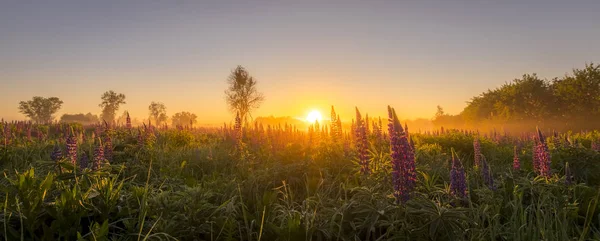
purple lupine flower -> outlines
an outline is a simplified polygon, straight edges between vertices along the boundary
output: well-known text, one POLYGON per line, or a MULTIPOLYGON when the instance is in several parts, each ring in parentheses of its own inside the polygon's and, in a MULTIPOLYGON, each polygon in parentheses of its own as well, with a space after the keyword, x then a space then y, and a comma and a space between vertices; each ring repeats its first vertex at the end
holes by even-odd
POLYGON ((493 177, 491 173, 491 169, 487 162, 485 158, 482 158, 482 175, 485 183, 491 190, 495 190, 494 182, 493 181, 493 177))
POLYGON ((406 185, 403 178, 402 174, 403 170, 400 137, 399 133, 397 131, 396 122, 394 116, 393 109, 388 105, 388 132, 390 140, 392 169, 392 180, 394 187, 394 192, 393 194, 396 199, 396 202, 399 203, 405 199, 406 193, 406 185))
POLYGON ((89 167, 89 159, 87 153, 84 152, 81 157, 79 161, 79 169, 82 170, 89 167))
POLYGON ((74 167, 77 163, 77 139, 72 133, 67 137, 66 144, 67 152, 67 156, 70 160, 74 167))
POLYGON ((481 146, 478 138, 474 138, 473 144, 474 150, 474 163, 475 167, 479 167, 480 166, 482 154, 481 153, 481 146))
POLYGON ((514 146, 514 150, 513 165, 513 170, 517 171, 520 170, 520 161, 517 149, 517 146, 514 146))
POLYGON ((467 196, 466 174, 461 162, 452 148, 452 167, 450 173, 450 194, 457 197, 462 198, 466 198, 467 196))
POLYGON ((63 157, 62 151, 58 145, 55 145, 53 150, 50 156, 52 161, 54 161, 56 163, 62 159, 63 157))
POLYGON ((414 158, 414 153, 407 138, 406 133, 404 132, 394 109, 388 106, 388 111, 389 119, 388 130, 390 138, 390 143, 392 151, 392 160, 393 178, 395 190, 394 194, 396 197, 398 202, 402 201, 403 202, 407 201, 411 192, 415 185, 416 179, 416 174, 414 158))
POLYGON ((130 112, 127 112, 126 121, 126 127, 127 129, 131 129, 132 128, 131 119, 129 113, 130 112))
POLYGON ((112 162, 113 158, 113 147, 112 138, 107 134, 105 138, 104 139, 104 145, 103 156, 107 161, 112 162))
POLYGON ((569 162, 565 163, 565 184, 567 185, 571 185, 573 183, 573 179, 574 179, 573 175, 571 171, 569 163, 567 163, 569 162))
POLYGON ((93 169, 94 171, 100 169, 101 166, 105 159, 105 152, 104 148, 106 148, 105 146, 103 149, 102 143, 99 143, 96 147, 94 151, 94 155, 92 167, 92 171, 93 169))
POLYGON ((361 173, 366 175, 370 173, 369 164, 368 141, 365 121, 363 119, 357 107, 356 109, 357 126, 356 135, 356 147, 358 154, 359 159, 359 163, 361 166, 361 173))

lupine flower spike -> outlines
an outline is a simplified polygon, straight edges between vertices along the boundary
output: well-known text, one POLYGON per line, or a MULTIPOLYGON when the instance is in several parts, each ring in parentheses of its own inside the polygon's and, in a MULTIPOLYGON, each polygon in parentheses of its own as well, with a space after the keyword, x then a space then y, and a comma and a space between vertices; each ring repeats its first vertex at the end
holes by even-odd
POLYGON ((520 160, 518 155, 517 146, 514 146, 514 152, 513 156, 514 154, 513 161, 513 170, 517 171, 520 170, 520 160))
POLYGON ((481 146, 478 138, 474 138, 473 144, 474 150, 474 163, 475 167, 479 167, 481 163, 482 156, 481 151, 481 146))
POLYGON ((369 164, 368 141, 367 136, 366 125, 366 121, 362 119, 362 117, 357 107, 356 109, 356 119, 357 117, 356 123, 357 127, 356 132, 356 147, 358 154, 359 159, 359 163, 361 166, 361 173, 366 175, 370 173, 369 164))
POLYGON ((77 162, 77 140, 73 133, 73 131, 71 128, 71 132, 66 141, 67 152, 67 156, 70 160, 72 165, 75 166, 76 166, 77 162))
POLYGON ((104 153, 105 154, 104 148, 99 137, 97 145, 94 151, 94 156, 92 166, 92 170, 96 171, 96 170, 100 169, 103 162, 104 162, 105 157, 104 153))
POLYGON ((461 198, 465 198, 467 197, 466 174, 461 162, 453 149, 452 150, 452 167, 450 173, 450 194, 457 197, 461 198))
POLYGON ((543 135, 539 129, 537 130, 539 142, 537 146, 535 155, 537 156, 538 166, 538 171, 539 175, 546 177, 550 177, 551 173, 550 166, 551 163, 550 154, 543 135))

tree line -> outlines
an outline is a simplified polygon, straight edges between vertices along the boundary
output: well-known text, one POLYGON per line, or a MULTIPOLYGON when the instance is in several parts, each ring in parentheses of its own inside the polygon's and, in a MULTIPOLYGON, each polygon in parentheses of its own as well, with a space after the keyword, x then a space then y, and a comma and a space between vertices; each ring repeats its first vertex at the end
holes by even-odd
POLYGON ((467 106, 457 115, 446 114, 442 107, 438 106, 438 110, 432 122, 437 126, 444 126, 462 128, 487 126, 500 126, 513 129, 526 125, 536 125, 559 130, 593 129, 600 127, 594 120, 600 116, 600 66, 592 64, 586 64, 583 69, 576 69, 562 77, 556 77, 551 80, 541 79, 535 74, 525 74, 521 77, 496 88, 482 93, 472 98, 467 102, 467 106))
MULTIPOLYGON (((256 88, 257 82, 243 66, 237 66, 230 74, 226 81, 229 86, 225 91, 226 101, 232 113, 239 115, 242 120, 246 121, 253 110, 258 108, 264 99, 264 97, 256 88)), ((116 115, 121 106, 126 103, 124 94, 109 90, 102 94, 100 103, 101 113, 99 117, 90 113, 84 114, 64 114, 60 119, 61 122, 72 123, 92 124, 104 121, 111 123, 115 122, 124 123, 129 116, 127 111, 123 112, 122 116, 118 117, 116 115)), ((30 118, 32 122, 40 124, 49 123, 55 120, 55 114, 62 108, 63 101, 56 97, 45 97, 35 96, 31 100, 19 102, 19 112, 30 118)), ((148 108, 148 120, 157 125, 167 124, 168 117, 167 112, 167 108, 164 103, 152 101, 148 108)), ((172 126, 191 126, 197 123, 197 116, 193 113, 184 111, 176 113, 170 118, 172 126)))

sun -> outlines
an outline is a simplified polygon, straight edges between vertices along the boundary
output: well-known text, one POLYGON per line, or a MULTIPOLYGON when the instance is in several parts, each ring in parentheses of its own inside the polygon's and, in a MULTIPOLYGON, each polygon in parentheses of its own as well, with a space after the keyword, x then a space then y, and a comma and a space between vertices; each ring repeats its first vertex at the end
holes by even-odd
POLYGON ((314 123, 316 121, 322 122, 322 117, 321 113, 317 110, 313 110, 307 115, 306 120, 307 122, 314 123))

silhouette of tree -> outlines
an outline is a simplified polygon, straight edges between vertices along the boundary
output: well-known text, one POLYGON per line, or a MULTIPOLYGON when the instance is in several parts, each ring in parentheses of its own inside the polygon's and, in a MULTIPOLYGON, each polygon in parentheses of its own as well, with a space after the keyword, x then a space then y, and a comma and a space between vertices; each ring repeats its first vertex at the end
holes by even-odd
POLYGON ((231 73, 227 80, 229 87, 225 92, 226 96, 226 101, 229 106, 231 112, 235 113, 239 113, 242 122, 246 121, 248 116, 251 116, 251 112, 255 109, 259 108, 261 103, 264 101, 264 96, 256 90, 256 86, 257 82, 248 72, 243 66, 237 66, 231 73))
POLYGON ((19 111, 28 117, 33 121, 37 123, 46 123, 51 122, 54 118, 53 114, 55 114, 61 107, 63 103, 59 98, 55 97, 44 98, 44 97, 35 96, 32 100, 26 101, 21 101, 19 104, 19 111))
POLYGON ((188 112, 180 112, 175 114, 174 114, 171 119, 173 127, 174 126, 192 126, 192 125, 197 123, 197 117, 195 114, 188 112))
POLYGON ((151 119, 158 125, 159 125, 167 120, 166 110, 166 106, 162 103, 160 102, 154 102, 153 100, 149 106, 149 114, 151 119))
POLYGON ((99 106, 103 109, 102 111, 101 118, 106 121, 112 123, 114 120, 117 112, 121 104, 126 104, 125 99, 125 95, 120 93, 118 94, 111 90, 106 92, 101 96, 102 102, 99 106))

